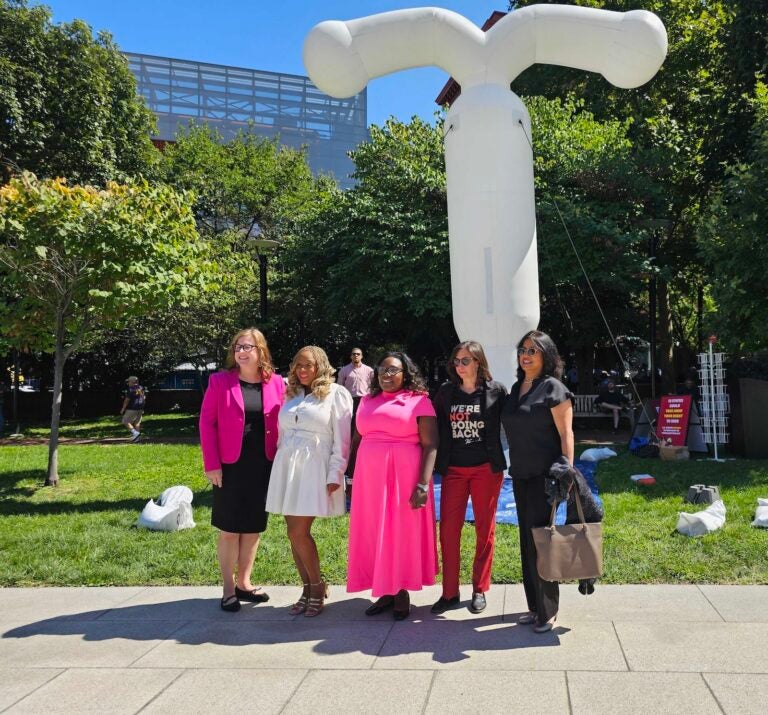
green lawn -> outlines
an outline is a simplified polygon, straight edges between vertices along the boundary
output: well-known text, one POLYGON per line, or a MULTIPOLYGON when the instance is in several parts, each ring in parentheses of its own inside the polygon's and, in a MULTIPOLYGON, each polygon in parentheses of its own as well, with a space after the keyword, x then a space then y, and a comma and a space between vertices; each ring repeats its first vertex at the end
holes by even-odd
MULTIPOLYGON (((0 446, 0 585, 69 585, 218 584, 214 530, 210 525, 211 489, 202 476, 199 448, 192 444, 147 443, 139 444, 62 445, 60 454, 61 484, 58 488, 41 488, 46 458, 46 446, 0 446), (194 492, 196 529, 173 533, 154 533, 132 526, 145 502, 173 484, 187 484, 194 492)), ((605 583, 768 583, 768 531, 751 528, 757 496, 768 496, 768 461, 738 461, 719 464, 698 461, 675 463, 639 459, 625 454, 601 463, 597 475, 605 505, 605 583), (719 484, 728 512, 725 528, 701 539, 686 538, 674 532, 678 510, 696 510, 681 499, 691 483, 719 484), (629 481, 630 473, 649 472, 659 480, 655 487, 638 487, 629 481)), ((257 561, 257 579, 263 583, 296 583, 296 579, 281 517, 272 518, 257 561)), ((326 576, 333 583, 345 581, 347 518, 319 520, 315 528, 326 576)), ((519 582, 518 528, 499 525, 493 578, 497 582, 519 582)), ((463 583, 470 581, 471 527, 465 527, 463 583)))

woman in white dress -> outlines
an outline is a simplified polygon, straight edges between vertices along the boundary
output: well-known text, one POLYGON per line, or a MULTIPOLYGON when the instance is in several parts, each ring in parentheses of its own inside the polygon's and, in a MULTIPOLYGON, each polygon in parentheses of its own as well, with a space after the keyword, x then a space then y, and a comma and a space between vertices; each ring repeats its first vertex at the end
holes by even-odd
POLYGON ((316 517, 338 516, 345 514, 344 475, 350 450, 350 430, 353 402, 349 391, 333 382, 334 371, 323 349, 315 346, 306 346, 297 353, 290 366, 285 403, 279 412, 279 443, 272 469, 266 503, 267 512, 284 514, 294 560, 303 584, 302 595, 290 610, 291 615, 317 616, 322 611, 328 587, 322 580, 317 547, 310 528, 316 517))

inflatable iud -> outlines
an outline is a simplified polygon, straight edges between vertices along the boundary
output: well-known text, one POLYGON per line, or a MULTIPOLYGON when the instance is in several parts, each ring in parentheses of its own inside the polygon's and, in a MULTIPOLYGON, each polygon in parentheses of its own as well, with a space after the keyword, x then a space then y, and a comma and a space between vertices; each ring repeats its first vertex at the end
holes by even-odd
POLYGON ((655 14, 641 10, 622 13, 574 6, 540 5, 510 12, 485 33, 459 14, 439 8, 418 8, 383 13, 349 21, 324 21, 313 28, 305 40, 303 57, 309 76, 316 86, 333 97, 349 97, 361 91, 372 78, 419 66, 439 66, 461 85, 461 94, 448 111, 445 122, 445 148, 453 318, 460 340, 475 339, 483 344, 495 377, 510 386, 516 378, 516 345, 525 332, 538 326, 539 306, 533 169, 529 115, 521 99, 510 90, 510 83, 533 63, 553 64, 599 73, 615 86, 632 89, 649 81, 661 67, 667 52, 666 28, 655 14))

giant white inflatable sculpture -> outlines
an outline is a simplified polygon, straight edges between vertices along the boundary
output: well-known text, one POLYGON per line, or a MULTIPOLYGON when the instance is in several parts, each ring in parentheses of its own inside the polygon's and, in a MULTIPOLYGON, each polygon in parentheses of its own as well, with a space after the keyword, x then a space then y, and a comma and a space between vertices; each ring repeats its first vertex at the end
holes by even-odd
POLYGON ((511 386, 516 368, 515 346, 525 332, 538 326, 539 306, 532 148, 530 144, 530 119, 524 104, 510 89, 510 83, 533 63, 553 64, 599 73, 619 88, 633 88, 648 82, 661 66, 667 51, 666 29, 656 15, 646 11, 615 12, 574 6, 540 5, 510 12, 485 33, 461 15, 439 8, 419 8, 382 13, 350 21, 324 21, 313 28, 305 40, 303 59, 310 77, 319 89, 334 97, 349 97, 362 90, 372 78, 419 66, 439 66, 461 85, 461 94, 449 110, 444 124, 453 318, 460 339, 477 339, 484 345, 495 376, 511 386))

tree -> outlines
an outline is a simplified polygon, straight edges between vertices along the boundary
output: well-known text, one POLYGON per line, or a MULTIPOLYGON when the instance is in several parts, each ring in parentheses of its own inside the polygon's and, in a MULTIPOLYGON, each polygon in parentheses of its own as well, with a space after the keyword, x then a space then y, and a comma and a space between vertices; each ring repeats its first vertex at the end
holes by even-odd
POLYGON ((0 0, 0 156, 20 168, 44 177, 65 176, 69 181, 102 185, 107 181, 141 174, 150 176, 159 154, 151 144, 150 135, 154 127, 154 117, 136 92, 135 82, 126 60, 107 33, 100 33, 95 39, 87 24, 79 20, 70 23, 52 24, 50 10, 42 6, 28 7, 25 0, 0 0))
POLYGON ((710 317, 711 324, 728 350, 734 354, 768 349, 768 292, 765 279, 765 267, 768 263, 768 242, 765 235, 765 227, 768 223, 768 203, 765 196, 765 188, 768 184, 768 86, 760 81, 750 102, 755 112, 755 122, 751 131, 750 149, 746 161, 730 164, 721 187, 715 192, 701 223, 699 245, 712 279, 711 293, 718 310, 710 317))
POLYGON ((276 140, 260 137, 251 132, 241 132, 228 142, 207 125, 190 125, 165 152, 165 168, 167 181, 182 190, 191 190, 195 196, 194 212, 200 234, 209 241, 221 264, 227 266, 222 277, 222 289, 211 295, 205 303, 192 306, 185 316, 159 316, 154 319, 159 337, 171 328, 185 337, 186 359, 204 364, 210 360, 223 357, 223 348, 231 334, 239 327, 256 323, 257 313, 263 329, 269 330, 265 320, 268 249, 254 247, 257 239, 284 243, 299 221, 312 211, 319 185, 328 180, 314 180, 303 152, 280 145, 276 140))
POLYGON ((320 341, 334 353, 342 355, 352 341, 369 345, 402 344, 418 355, 445 355, 456 338, 451 318, 445 177, 441 129, 414 117, 409 124, 390 118, 383 127, 371 126, 371 139, 352 152, 358 184, 351 190, 326 193, 314 212, 287 245, 282 258, 287 271, 280 286, 287 326, 295 334, 298 345, 320 341))
POLYGON ((204 292, 212 281, 215 268, 207 244, 197 237, 189 197, 163 185, 153 186, 141 179, 124 184, 108 183, 105 189, 69 184, 63 179, 41 180, 27 172, 0 188, 0 275, 4 301, 0 302, 0 325, 11 338, 54 353, 54 380, 47 485, 58 484, 58 435, 64 362, 81 346, 93 329, 121 326, 130 316, 146 314, 170 303, 181 307, 204 292))

